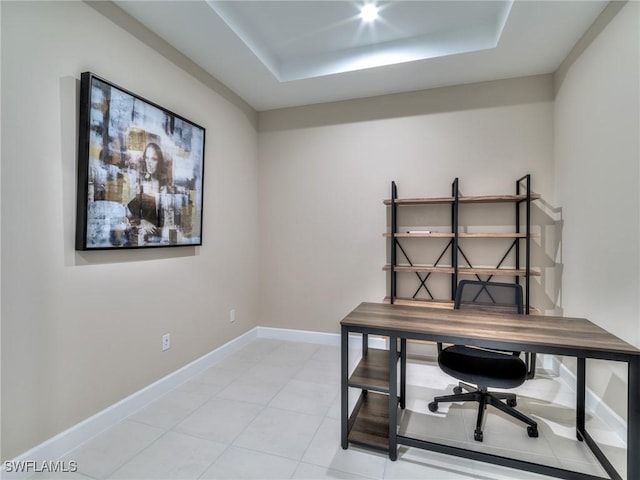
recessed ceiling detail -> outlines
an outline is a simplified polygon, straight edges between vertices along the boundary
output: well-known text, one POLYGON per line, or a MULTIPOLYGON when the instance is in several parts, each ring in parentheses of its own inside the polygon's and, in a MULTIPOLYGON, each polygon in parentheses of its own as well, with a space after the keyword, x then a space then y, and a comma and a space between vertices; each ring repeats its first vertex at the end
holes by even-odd
MULTIPOLYGON (((513 1, 477 0, 471 1, 395 0, 377 1, 380 16, 372 22, 364 22, 360 15, 362 5, 376 0, 284 1, 130 0, 110 0, 115 4, 240 97, 258 111, 359 98, 554 72, 609 2, 605 0, 523 0, 513 1)), ((130 28, 135 23, 123 21, 123 28, 130 28)))
POLYGON ((331 2, 331 8, 327 8, 327 2, 319 1, 292 2, 288 1, 245 1, 241 2, 209 1, 209 5, 275 77, 280 82, 307 79, 371 68, 491 49, 496 47, 512 6, 513 0, 488 2, 467 1, 385 2, 377 3, 378 17, 375 21, 365 22, 361 15, 362 2, 331 2))

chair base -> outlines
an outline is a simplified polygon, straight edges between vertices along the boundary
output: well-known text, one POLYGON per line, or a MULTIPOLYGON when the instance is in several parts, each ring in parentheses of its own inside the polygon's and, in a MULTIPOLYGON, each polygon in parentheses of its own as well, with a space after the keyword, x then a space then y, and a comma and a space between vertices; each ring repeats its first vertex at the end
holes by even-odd
POLYGON ((485 411, 487 405, 491 405, 509 415, 527 424, 527 432, 530 437, 538 437, 537 423, 514 408, 517 404, 516 395, 512 393, 500 392, 488 392, 486 388, 482 387, 477 388, 467 384, 460 382, 458 386, 454 388, 454 394, 450 395, 435 397, 433 401, 427 406, 432 413, 438 410, 438 403, 443 402, 474 401, 479 403, 478 413, 475 432, 474 430, 474 439, 479 442, 483 441, 482 425, 485 411), (463 394, 463 389, 468 391, 463 394))

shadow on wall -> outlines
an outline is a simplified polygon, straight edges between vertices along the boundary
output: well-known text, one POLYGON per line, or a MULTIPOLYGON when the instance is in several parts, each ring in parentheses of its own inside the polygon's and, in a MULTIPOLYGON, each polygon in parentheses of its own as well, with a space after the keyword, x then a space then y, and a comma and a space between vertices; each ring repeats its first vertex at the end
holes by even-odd
POLYGON ((540 238, 532 239, 531 248, 531 264, 533 269, 539 269, 540 276, 532 277, 531 288, 532 305, 543 313, 562 316, 563 310, 560 305, 561 297, 561 288, 563 271, 562 252, 562 234, 564 223, 562 215, 562 207, 554 207, 542 198, 532 203, 531 216, 532 229, 539 228, 540 238))

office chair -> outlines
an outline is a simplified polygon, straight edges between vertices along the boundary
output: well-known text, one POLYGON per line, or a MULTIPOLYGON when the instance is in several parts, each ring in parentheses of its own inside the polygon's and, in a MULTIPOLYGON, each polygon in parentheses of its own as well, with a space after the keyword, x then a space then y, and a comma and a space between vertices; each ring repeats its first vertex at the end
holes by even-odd
MULTIPOLYGON (((431 412, 437 412, 439 402, 475 401, 479 404, 474 440, 481 442, 483 438, 482 426, 484 413, 487 405, 492 405, 507 414, 527 424, 527 432, 530 437, 538 437, 537 423, 513 408, 518 404, 514 393, 489 392, 487 388, 514 388, 522 385, 527 377, 527 366, 520 356, 520 352, 508 352, 461 345, 452 345, 445 348, 439 348, 438 364, 445 373, 461 381, 453 390, 453 395, 435 397, 428 407, 431 412), (474 387, 462 382, 468 382, 478 386, 474 387)), ((454 309, 470 309, 481 311, 503 313, 523 313, 522 288, 519 284, 462 280, 458 285, 454 305, 454 309)))

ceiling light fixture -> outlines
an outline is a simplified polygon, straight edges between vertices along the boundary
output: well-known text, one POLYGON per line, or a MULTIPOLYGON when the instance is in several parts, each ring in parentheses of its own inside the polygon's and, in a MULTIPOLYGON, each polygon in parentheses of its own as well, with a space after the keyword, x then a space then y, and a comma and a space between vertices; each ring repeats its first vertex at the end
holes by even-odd
POLYGON ((368 3, 361 7, 361 11, 360 16, 364 22, 372 22, 378 17, 378 13, 379 9, 374 3, 368 3))

